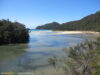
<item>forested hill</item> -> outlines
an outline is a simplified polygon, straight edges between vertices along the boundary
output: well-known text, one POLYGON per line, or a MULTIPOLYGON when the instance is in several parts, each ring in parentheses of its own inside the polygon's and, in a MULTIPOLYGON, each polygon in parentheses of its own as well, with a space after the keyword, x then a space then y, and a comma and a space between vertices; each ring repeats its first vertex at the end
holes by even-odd
POLYGON ((41 26, 39 26, 35 29, 54 29, 58 27, 59 25, 60 27, 60 24, 56 22, 51 22, 53 23, 49 23, 41 26))
POLYGON ((60 25, 53 26, 56 24, 50 23, 48 24, 50 25, 46 25, 38 26, 37 29, 46 29, 59 30, 81 30, 94 31, 99 31, 100 33, 100 11, 99 11, 94 14, 89 15, 79 20, 75 21, 73 21, 61 24, 57 23, 60 25), (52 27, 51 28, 51 26, 52 26, 52 27), (49 27, 50 27, 50 28, 49 29, 49 27))
POLYGON ((5 44, 18 43, 24 43, 28 42, 29 38, 29 36, 28 29, 22 24, 18 22, 12 22, 8 20, 0 20, 0 46, 1 44, 5 44))

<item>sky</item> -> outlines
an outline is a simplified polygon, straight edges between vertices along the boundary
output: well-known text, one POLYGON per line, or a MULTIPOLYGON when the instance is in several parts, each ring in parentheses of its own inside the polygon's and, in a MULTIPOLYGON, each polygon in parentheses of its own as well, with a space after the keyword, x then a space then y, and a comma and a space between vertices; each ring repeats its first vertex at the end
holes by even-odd
POLYGON ((8 20, 15 22, 13 21, 17 21, 26 25, 26 27, 30 28, 34 28, 38 26, 38 25, 42 25, 47 23, 54 22, 63 23, 75 20, 78 20, 84 17, 85 16, 95 13, 96 11, 100 11, 100 0, 0 0, 0 20, 3 19, 10 19, 8 20))

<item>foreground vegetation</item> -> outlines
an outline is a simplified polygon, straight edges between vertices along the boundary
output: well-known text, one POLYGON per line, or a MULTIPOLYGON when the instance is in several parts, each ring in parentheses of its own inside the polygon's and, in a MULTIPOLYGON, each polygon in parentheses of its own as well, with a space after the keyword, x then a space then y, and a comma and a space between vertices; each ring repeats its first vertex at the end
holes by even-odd
POLYGON ((45 29, 58 30, 82 30, 87 31, 85 30, 90 31, 96 31, 100 32, 100 11, 99 11, 94 14, 89 15, 79 20, 75 21, 68 22, 66 23, 60 24, 56 22, 50 23, 43 25, 37 27, 36 29, 45 29))
POLYGON ((70 75, 100 75, 100 37, 99 39, 98 37, 96 42, 92 41, 88 41, 84 43, 78 45, 74 47, 69 48, 69 52, 68 57, 65 61, 66 67, 64 68, 66 71, 66 73, 70 73, 70 75))
POLYGON ((56 68, 58 69, 59 67, 56 67, 59 65, 58 63, 60 62, 60 66, 61 66, 60 69, 62 67, 64 71, 63 70, 64 74, 65 75, 100 75, 100 37, 99 39, 98 37, 96 41, 88 41, 88 40, 85 42, 73 47, 67 48, 69 49, 64 49, 65 53, 67 53, 67 57, 64 58, 64 60, 58 60, 58 59, 54 57, 55 58, 51 58, 49 59, 49 63, 54 66, 55 70, 56 68))
POLYGON ((10 19, 7 20, 0 20, 0 46, 1 44, 5 44, 18 43, 24 43, 28 42, 29 38, 28 29, 25 27, 26 26, 18 22, 12 22, 8 20, 10 19))

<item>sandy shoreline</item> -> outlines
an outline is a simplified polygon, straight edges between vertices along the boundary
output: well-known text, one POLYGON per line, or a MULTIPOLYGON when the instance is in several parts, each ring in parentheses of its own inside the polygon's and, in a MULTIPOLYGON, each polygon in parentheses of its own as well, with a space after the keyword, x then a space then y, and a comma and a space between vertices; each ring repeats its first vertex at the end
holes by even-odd
POLYGON ((100 32, 90 31, 53 31, 57 34, 93 34, 100 35, 100 32))

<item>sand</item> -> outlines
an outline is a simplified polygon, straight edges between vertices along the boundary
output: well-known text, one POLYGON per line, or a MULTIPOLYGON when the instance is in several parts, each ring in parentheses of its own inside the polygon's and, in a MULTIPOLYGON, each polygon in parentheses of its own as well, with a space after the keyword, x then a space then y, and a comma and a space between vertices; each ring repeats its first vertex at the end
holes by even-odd
POLYGON ((54 31, 56 35, 57 34, 95 34, 100 35, 100 32, 88 31, 54 31))

